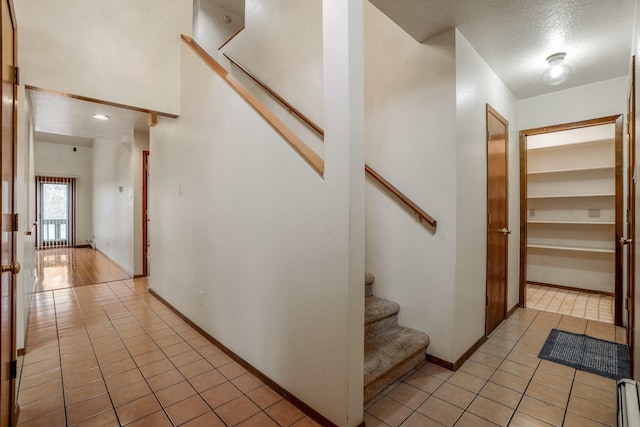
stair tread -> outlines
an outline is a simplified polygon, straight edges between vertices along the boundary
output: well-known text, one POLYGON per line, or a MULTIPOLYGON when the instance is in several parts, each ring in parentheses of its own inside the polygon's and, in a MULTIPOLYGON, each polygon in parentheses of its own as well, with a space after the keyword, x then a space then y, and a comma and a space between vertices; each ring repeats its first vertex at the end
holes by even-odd
POLYGON ((381 319, 395 315, 399 312, 400 308, 399 304, 395 302, 375 297, 365 297, 365 325, 375 322, 381 319))
POLYGON ((422 348, 426 348, 429 343, 429 337, 425 334, 419 331, 408 328, 398 326, 390 329, 365 341, 364 362, 364 381, 365 385, 370 383, 414 354, 422 348))

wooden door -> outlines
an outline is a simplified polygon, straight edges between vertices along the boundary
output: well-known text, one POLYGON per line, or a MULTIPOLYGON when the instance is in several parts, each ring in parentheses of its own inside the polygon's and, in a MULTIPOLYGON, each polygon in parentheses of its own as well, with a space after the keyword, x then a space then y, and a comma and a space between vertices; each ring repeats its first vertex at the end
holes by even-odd
MULTIPOLYGON (((636 174, 635 135, 635 58, 633 55, 631 69, 631 84, 628 102, 627 120, 628 130, 628 167, 626 179, 627 179, 627 240, 622 243, 628 243, 628 249, 626 254, 627 284, 627 340, 631 354, 631 360, 633 360, 634 345, 635 301, 635 214, 636 174)), ((633 364, 632 362, 632 375, 633 373, 633 364)))
POLYGON ((508 217, 508 122, 490 106, 487 104, 487 256, 486 299, 486 334, 489 335, 506 317, 507 310, 508 244, 508 237, 510 233, 508 217))
POLYGON ((1 91, 2 101, 1 112, 2 120, 0 162, 0 173, 1 177, 0 196, 1 215, 0 220, 0 261, 2 265, 2 274, 0 274, 0 323, 1 327, 0 348, 0 375, 1 379, 0 402, 0 426, 5 427, 15 424, 16 418, 15 363, 16 356, 15 341, 15 279, 10 269, 15 260, 14 233, 14 196, 13 191, 15 179, 15 117, 16 112, 15 99, 16 94, 15 87, 16 77, 15 66, 15 17, 11 0, 2 0, 1 12, 2 26, 2 82, 1 91), (9 271, 4 272, 7 265, 9 271))

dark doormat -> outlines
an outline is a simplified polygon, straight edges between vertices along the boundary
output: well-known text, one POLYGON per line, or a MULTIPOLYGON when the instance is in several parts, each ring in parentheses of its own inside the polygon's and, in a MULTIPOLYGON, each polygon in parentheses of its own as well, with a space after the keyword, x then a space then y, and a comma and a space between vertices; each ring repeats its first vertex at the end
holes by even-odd
POLYGON ((550 333, 543 347, 538 356, 539 358, 555 362, 581 370, 617 380, 630 377, 630 359, 628 346, 621 344, 554 329, 550 333))

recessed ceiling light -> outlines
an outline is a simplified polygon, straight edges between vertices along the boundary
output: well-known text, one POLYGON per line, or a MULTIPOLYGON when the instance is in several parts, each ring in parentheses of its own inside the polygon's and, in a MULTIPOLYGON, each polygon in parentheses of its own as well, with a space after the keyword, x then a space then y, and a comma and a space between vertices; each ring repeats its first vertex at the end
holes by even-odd
POLYGON ((98 120, 109 120, 109 116, 108 116, 101 114, 94 114, 93 117, 94 118, 98 120))
POLYGON ((545 83, 549 85, 557 85, 563 83, 568 79, 571 69, 570 65, 565 58, 567 53, 561 52, 551 55, 545 59, 548 63, 543 73, 542 78, 545 83))

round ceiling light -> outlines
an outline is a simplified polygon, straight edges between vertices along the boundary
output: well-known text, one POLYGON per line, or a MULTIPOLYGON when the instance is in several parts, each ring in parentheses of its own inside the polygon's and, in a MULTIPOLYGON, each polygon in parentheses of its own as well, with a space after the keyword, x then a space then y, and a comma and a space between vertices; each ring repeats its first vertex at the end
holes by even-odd
POLYGON ((561 53, 556 53, 546 58, 547 63, 548 63, 543 73, 542 78, 545 83, 549 85, 557 85, 565 82, 568 78, 572 68, 566 59, 566 53, 560 52, 561 53))
POLYGON ((93 117, 94 118, 98 120, 109 120, 109 116, 108 116, 101 114, 94 114, 93 117))

